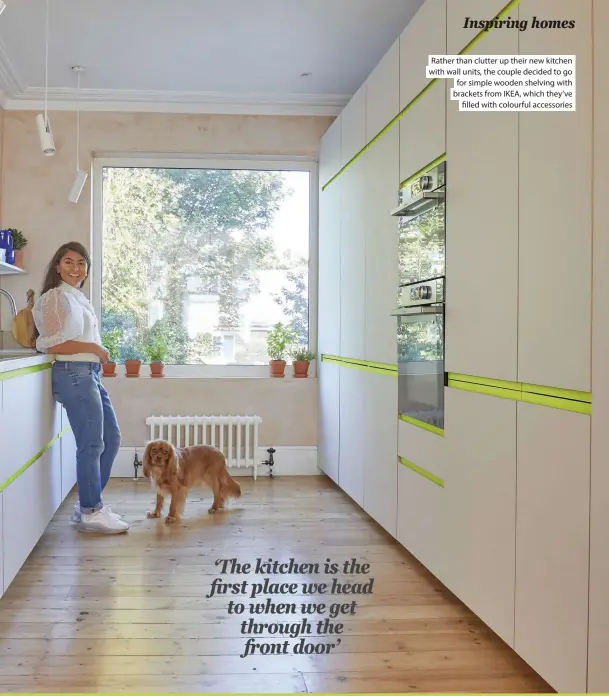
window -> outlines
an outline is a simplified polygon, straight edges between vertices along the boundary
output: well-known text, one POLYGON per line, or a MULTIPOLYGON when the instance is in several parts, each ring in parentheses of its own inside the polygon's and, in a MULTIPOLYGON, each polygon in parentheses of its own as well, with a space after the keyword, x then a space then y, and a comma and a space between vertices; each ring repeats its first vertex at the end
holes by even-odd
POLYGON ((95 185, 93 298, 101 317, 101 336, 107 341, 110 334, 120 343, 118 359, 145 358, 150 345, 161 344, 166 350, 164 361, 169 366, 266 366, 269 360, 266 347, 267 333, 279 322, 292 332, 294 346, 307 347, 315 341, 309 318, 316 316, 309 292, 311 274, 312 217, 313 164, 303 162, 298 165, 267 161, 158 161, 134 160, 96 160, 95 185))

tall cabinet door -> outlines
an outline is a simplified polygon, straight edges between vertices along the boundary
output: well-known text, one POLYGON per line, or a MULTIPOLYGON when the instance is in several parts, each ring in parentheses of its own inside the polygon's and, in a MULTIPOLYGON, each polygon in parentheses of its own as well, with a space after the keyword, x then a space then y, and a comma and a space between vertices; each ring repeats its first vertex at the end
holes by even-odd
POLYGON ((398 424, 397 413, 397 376, 365 372, 361 376, 364 384, 363 396, 365 396, 364 407, 363 494, 363 509, 392 536, 396 538, 397 524, 397 490, 398 478, 397 433, 398 424))
MULTIPOLYGON (((0 599, 4 593, 4 587, 3 564, 4 559, 3 540, 3 494, 4 493, 0 492, 0 599)), ((1 399, 0 402, 1 405, 1 399)))
POLYGON ((609 661, 606 656, 609 638, 609 468, 606 463, 609 450, 609 388, 609 360, 609 317, 604 299, 609 297, 609 209, 609 142, 609 91, 605 87, 609 82, 609 2, 594 2, 593 9, 595 91, 594 120, 594 149, 597 154, 594 159, 594 219, 593 298, 604 298, 593 304, 592 345, 592 390, 594 403, 591 418, 591 460, 590 561, 589 651, 588 658, 588 692, 609 693, 609 661))
POLYGON ((498 397, 447 388, 445 442, 447 457, 445 484, 446 500, 444 550, 446 557, 444 582, 461 600, 510 646, 514 646, 514 603, 516 496, 516 402, 498 397))
MULTIPOLYGON (((518 113, 502 112, 461 112, 457 100, 447 100, 447 225, 446 254, 447 295, 446 324, 446 371, 513 381, 517 380, 518 260, 518 113)), ((518 54, 518 31, 491 31, 475 47, 473 54, 518 54)), ((449 43, 459 43, 463 21, 454 20, 448 26, 449 43)), ((514 7, 510 16, 517 20, 518 7, 514 7)))
POLYGON ((336 483, 339 484, 340 414, 340 378, 341 368, 337 365, 320 361, 318 368, 319 405, 318 414, 318 454, 319 468, 336 483))
POLYGON ((365 308, 366 298, 365 293, 366 283, 365 276, 366 254, 365 248, 366 168, 370 150, 358 158, 340 177, 341 194, 340 289, 340 353, 342 357, 361 359, 365 351, 365 308))
POLYGON ((341 367, 340 382, 340 440, 339 463, 339 485, 358 505, 363 506, 364 492, 364 480, 363 476, 364 460, 364 449, 366 441, 365 427, 366 373, 356 369, 341 367))
POLYGON ((364 210, 365 220, 365 349, 363 354, 367 360, 394 365, 397 360, 397 320, 391 314, 397 303, 398 272, 398 219, 390 215, 390 211, 397 206, 399 186, 399 157, 398 152, 399 132, 397 128, 392 128, 377 141, 366 154, 366 206, 364 210))
POLYGON ((320 193, 319 206, 318 274, 318 352, 333 355, 340 355, 341 310, 341 192, 344 180, 340 177, 320 193))
POLYGON ((548 20, 575 20, 575 28, 566 30, 530 30, 517 32, 521 54, 577 55, 576 111, 559 113, 520 112, 519 184, 519 314, 518 381, 573 390, 590 391, 591 259, 592 224, 592 43, 591 0, 520 0, 519 17, 531 23, 534 16, 548 20))
POLYGON ((586 691, 588 599, 590 460, 590 416, 526 403, 519 403, 517 439, 517 500, 515 650, 559 692, 581 693, 586 691))

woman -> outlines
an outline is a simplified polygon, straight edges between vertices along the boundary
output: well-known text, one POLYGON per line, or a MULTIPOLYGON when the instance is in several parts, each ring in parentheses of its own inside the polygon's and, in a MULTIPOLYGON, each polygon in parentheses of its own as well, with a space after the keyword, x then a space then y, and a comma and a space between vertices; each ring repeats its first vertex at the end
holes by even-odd
POLYGON ((109 354, 102 346, 94 309, 80 289, 87 278, 90 270, 90 256, 80 243, 70 242, 59 248, 48 265, 41 294, 33 309, 34 320, 37 331, 37 350, 53 354, 52 377, 53 396, 64 407, 76 441, 77 451, 77 481, 79 496, 72 518, 80 531, 113 534, 127 531, 130 526, 103 503, 102 493, 109 479, 112 467, 120 445, 120 432, 114 410, 108 394, 100 381, 100 362, 108 362, 109 354))

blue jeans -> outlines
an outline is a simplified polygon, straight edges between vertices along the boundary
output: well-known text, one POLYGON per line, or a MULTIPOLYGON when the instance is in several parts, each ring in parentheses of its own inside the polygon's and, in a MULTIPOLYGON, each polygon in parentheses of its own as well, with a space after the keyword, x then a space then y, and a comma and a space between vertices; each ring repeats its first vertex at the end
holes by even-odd
POLYGON ((109 479, 112 467, 120 446, 121 436, 115 412, 108 394, 100 380, 100 365, 96 363, 61 361, 56 361, 52 368, 52 387, 54 399, 64 407, 76 441, 77 481, 81 512, 87 514, 103 508, 102 493, 109 479))

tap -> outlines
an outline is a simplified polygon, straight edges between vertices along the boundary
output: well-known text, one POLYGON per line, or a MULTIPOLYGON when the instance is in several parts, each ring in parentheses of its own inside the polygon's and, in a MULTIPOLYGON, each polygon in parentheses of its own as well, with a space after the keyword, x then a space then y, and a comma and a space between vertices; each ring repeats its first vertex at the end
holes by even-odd
POLYGON ((16 301, 12 295, 7 291, 1 288, 0 289, 0 295, 4 295, 7 299, 9 303, 12 316, 15 317, 17 313, 16 301))

